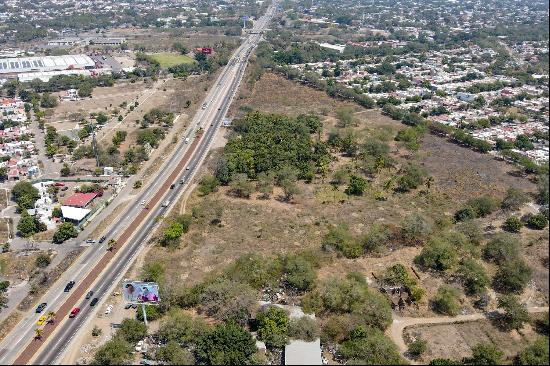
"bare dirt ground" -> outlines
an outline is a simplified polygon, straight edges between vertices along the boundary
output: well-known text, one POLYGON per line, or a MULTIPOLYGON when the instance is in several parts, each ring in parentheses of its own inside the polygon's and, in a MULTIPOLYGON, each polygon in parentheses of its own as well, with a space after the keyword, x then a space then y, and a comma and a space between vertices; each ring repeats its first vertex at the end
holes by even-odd
MULTIPOLYGON (((414 363, 424 364, 435 358, 445 358, 459 360, 472 355, 471 348, 480 343, 494 343, 504 354, 507 362, 512 362, 516 354, 540 336, 535 330, 531 324, 527 324, 519 332, 515 330, 508 332, 500 330, 492 321, 484 319, 482 315, 479 319, 474 316, 469 316, 457 317, 453 323, 445 324, 432 324, 418 325, 405 328, 403 334, 407 343, 417 339, 422 339, 428 342, 427 352, 414 363)), ((535 319, 540 316, 540 313, 531 314, 535 319)), ((436 320, 446 321, 442 318, 436 320)), ((426 319, 426 324, 431 320, 426 319)), ((399 348, 403 350, 403 345, 399 348)))

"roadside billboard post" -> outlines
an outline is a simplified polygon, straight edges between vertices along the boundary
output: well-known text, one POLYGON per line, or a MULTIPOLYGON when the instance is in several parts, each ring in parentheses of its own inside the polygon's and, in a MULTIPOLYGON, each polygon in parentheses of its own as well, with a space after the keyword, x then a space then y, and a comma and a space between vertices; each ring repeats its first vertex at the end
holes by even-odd
POLYGON ((122 287, 123 300, 128 304, 137 305, 141 305, 141 308, 145 325, 147 325, 146 305, 158 305, 160 300, 159 293, 159 287, 157 283, 153 282, 147 282, 127 280, 123 282, 122 287))

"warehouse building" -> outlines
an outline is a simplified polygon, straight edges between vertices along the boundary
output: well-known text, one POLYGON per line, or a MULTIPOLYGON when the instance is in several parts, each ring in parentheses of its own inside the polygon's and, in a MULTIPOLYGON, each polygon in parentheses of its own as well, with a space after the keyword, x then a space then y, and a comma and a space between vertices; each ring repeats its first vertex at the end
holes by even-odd
POLYGON ((0 76, 9 77, 13 77, 23 73, 61 71, 67 70, 92 69, 95 67, 95 63, 89 56, 82 54, 78 55, 49 56, 35 57, 7 58, 0 59, 0 76))

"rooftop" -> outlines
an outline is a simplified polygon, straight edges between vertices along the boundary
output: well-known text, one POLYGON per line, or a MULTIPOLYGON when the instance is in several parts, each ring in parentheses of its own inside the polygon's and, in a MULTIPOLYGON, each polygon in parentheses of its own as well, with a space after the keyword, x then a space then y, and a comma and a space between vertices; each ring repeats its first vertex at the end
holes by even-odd
POLYGON ((76 193, 73 195, 65 199, 63 203, 66 206, 80 207, 84 207, 88 205, 97 195, 97 193, 93 192, 91 193, 76 193))

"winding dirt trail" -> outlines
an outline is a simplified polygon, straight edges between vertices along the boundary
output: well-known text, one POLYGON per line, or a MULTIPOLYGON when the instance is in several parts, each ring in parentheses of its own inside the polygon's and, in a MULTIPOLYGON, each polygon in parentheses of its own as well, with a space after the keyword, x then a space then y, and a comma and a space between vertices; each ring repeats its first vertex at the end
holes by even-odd
MULTIPOLYGON (((403 333, 406 328, 411 326, 431 324, 444 324, 473 321, 490 318, 490 315, 485 313, 474 313, 476 314, 460 315, 452 317, 448 316, 422 318, 406 317, 401 317, 394 314, 393 322, 387 332, 388 335, 397 346, 404 357, 412 364, 419 364, 413 360, 406 357, 406 353, 408 348, 403 337, 403 333)), ((535 313, 548 312, 550 308, 546 307, 530 307, 528 309, 529 313, 535 313)))

